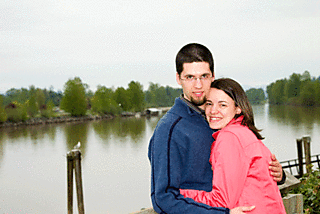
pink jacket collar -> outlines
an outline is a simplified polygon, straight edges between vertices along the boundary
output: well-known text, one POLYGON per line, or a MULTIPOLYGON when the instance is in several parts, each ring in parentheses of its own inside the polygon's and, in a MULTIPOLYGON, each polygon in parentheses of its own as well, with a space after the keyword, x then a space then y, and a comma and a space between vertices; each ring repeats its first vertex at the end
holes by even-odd
MULTIPOLYGON (((223 128, 225 128, 230 125, 235 124, 241 124, 242 121, 244 116, 243 115, 237 118, 238 119, 233 118, 228 124, 226 127, 223 128)), ((221 129, 217 131, 212 134, 213 138, 216 140, 217 137, 221 129)))

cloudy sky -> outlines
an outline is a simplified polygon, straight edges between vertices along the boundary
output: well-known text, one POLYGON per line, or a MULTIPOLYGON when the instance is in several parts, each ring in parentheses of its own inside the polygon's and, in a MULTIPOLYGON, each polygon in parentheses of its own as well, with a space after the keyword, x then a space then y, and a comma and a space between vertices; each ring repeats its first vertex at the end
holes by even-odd
POLYGON ((232 77, 244 85, 258 87, 289 76, 293 73, 303 73, 306 69, 314 76, 319 77, 320 70, 320 0, 241 0, 236 1, 226 0, 149 0, 93 0, 89 1, 79 0, 2 0, 0 4, 0 94, 11 88, 27 88, 31 85, 40 88, 62 90, 65 83, 71 78, 78 77, 94 91, 99 84, 108 87, 127 87, 131 80, 140 82, 147 89, 150 81, 164 86, 179 87, 175 80, 175 56, 181 47, 190 42, 197 42, 205 45, 214 53, 216 77, 232 77))

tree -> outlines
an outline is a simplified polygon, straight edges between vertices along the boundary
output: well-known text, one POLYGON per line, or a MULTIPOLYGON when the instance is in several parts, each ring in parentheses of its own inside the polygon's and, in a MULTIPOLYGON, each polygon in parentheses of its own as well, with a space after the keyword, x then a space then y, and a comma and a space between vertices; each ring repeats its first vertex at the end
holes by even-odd
POLYGON ((284 90, 287 80, 285 79, 283 80, 278 80, 274 83, 271 83, 271 84, 267 86, 267 92, 269 100, 269 103, 274 104, 284 104, 285 102, 284 90))
POLYGON ((32 84, 32 86, 30 86, 29 93, 30 99, 26 102, 27 106, 27 111, 30 118, 31 118, 35 117, 38 113, 39 109, 36 98, 37 98, 37 94, 35 93, 37 93, 35 88, 32 84))
POLYGON ((127 92, 128 90, 128 96, 131 108, 131 110, 136 112, 143 111, 144 109, 145 103, 144 99, 143 86, 138 82, 131 81, 128 85, 129 86, 127 92))
POLYGON ((0 123, 5 122, 7 119, 7 115, 5 111, 3 103, 4 97, 3 95, 0 95, 0 123))
POLYGON ((29 90, 25 88, 17 89, 12 88, 8 90, 7 90, 5 94, 5 97, 3 103, 5 106, 9 104, 10 103, 17 102, 21 104, 25 103, 29 98, 30 100, 29 91, 29 90))
POLYGON ((54 104, 52 100, 49 100, 46 104, 42 110, 41 108, 41 116, 47 118, 49 118, 53 116, 53 110, 54 104))
POLYGON ((43 109, 46 103, 46 99, 45 95, 44 90, 38 88, 37 90, 36 88, 36 99, 38 106, 40 110, 43 109))
POLYGON ((87 106, 86 94, 84 85, 79 77, 75 77, 74 80, 70 79, 65 83, 63 96, 60 105, 61 109, 62 109, 71 114, 71 116, 83 116, 86 114, 87 106))
POLYGON ((157 97, 156 96, 156 92, 160 86, 158 85, 160 84, 155 84, 151 82, 150 81, 149 86, 148 90, 145 93, 145 99, 148 107, 157 107, 156 102, 157 97))
POLYGON ((116 103, 120 106, 123 111, 129 111, 130 109, 130 103, 128 93, 128 91, 122 87, 120 87, 116 89, 114 93, 114 96, 113 96, 116 103))
POLYGON ((163 107, 172 106, 174 103, 175 98, 179 96, 182 93, 182 89, 175 89, 168 86, 164 87, 159 85, 160 84, 155 84, 151 82, 148 84, 150 84, 148 89, 145 93, 145 97, 146 105, 149 107, 163 107))
POLYGON ((113 98, 113 93, 112 89, 109 89, 104 86, 98 86, 98 88, 91 100, 92 107, 92 111, 101 114, 114 114, 119 113, 119 110, 120 108, 116 102, 113 98))
POLYGON ((311 76, 309 71, 306 70, 301 76, 301 81, 306 81, 311 80, 311 76))
POLYGON ((316 90, 316 82, 312 82, 309 78, 309 82, 308 80, 304 80, 307 82, 304 82, 302 89, 301 88, 300 99, 302 104, 308 106, 312 106, 316 104, 316 98, 315 100, 316 90))
POLYGON ((257 89, 253 88, 252 88, 248 90, 247 89, 246 94, 247 96, 250 102, 250 103, 255 104, 260 104, 264 101, 265 101, 266 97, 265 99, 265 94, 262 88, 257 89))
POLYGON ((287 102, 292 103, 293 103, 297 102, 297 98, 300 96, 301 76, 300 74, 293 73, 290 77, 288 81, 286 83, 284 90, 284 94, 287 101, 287 102))

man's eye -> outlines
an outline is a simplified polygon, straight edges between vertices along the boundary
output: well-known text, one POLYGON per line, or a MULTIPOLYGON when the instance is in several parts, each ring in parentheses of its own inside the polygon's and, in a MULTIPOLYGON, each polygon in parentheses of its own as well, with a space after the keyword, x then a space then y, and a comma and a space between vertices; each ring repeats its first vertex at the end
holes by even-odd
POLYGON ((187 76, 186 79, 191 80, 193 79, 193 76, 187 76))
POLYGON ((205 74, 201 76, 201 79, 208 79, 209 77, 209 75, 207 74, 205 74))

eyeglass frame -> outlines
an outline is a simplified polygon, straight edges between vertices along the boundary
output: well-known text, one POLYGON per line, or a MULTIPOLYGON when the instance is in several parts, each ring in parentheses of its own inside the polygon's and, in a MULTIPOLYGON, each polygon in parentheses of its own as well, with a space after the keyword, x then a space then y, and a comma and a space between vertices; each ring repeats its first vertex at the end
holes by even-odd
POLYGON ((200 77, 196 77, 191 75, 187 75, 186 78, 183 79, 183 77, 182 79, 180 75, 180 80, 181 80, 185 81, 189 83, 193 83, 197 81, 198 80, 200 80, 202 82, 209 80, 210 80, 210 78, 214 77, 209 74, 204 74, 200 77))

